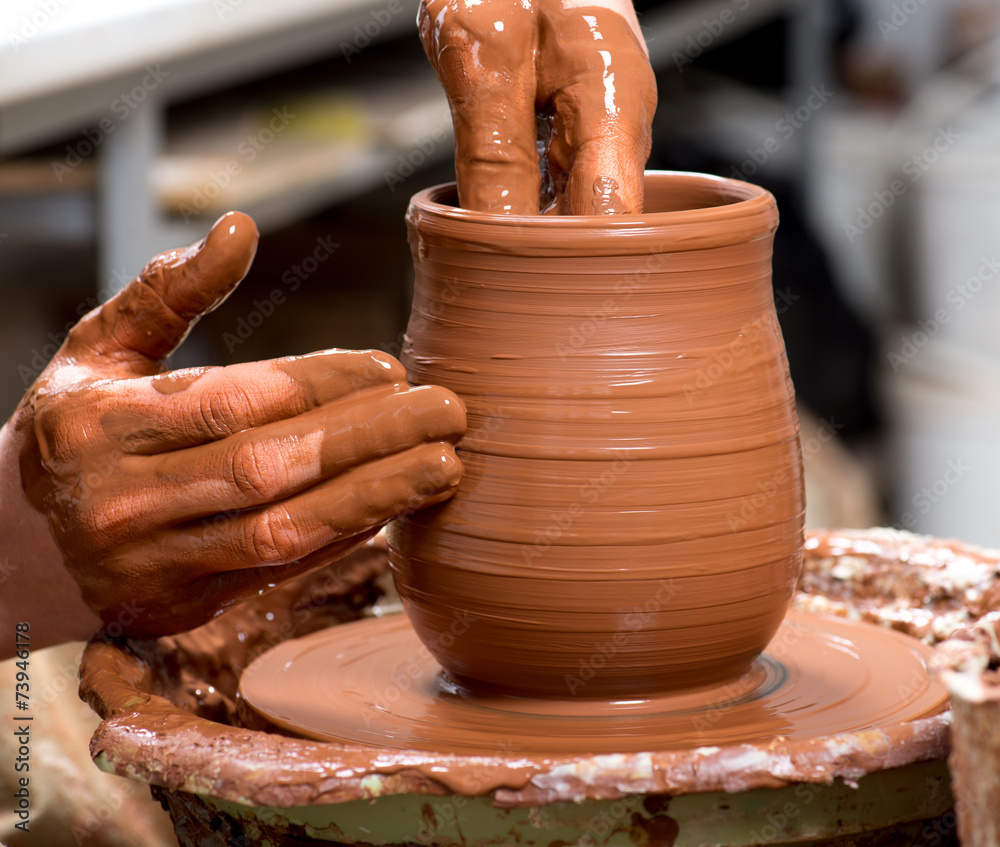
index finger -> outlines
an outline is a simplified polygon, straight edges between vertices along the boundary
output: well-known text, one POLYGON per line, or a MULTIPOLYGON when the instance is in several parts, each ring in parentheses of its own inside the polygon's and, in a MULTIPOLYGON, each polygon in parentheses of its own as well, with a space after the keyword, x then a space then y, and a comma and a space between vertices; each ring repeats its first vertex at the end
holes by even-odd
POLYGON ((117 376, 146 375, 160 371, 162 361, 181 343, 198 319, 221 304, 247 273, 254 257, 258 239, 257 228, 250 216, 230 211, 215 223, 204 240, 188 248, 168 251, 153 258, 136 278, 106 303, 87 314, 70 332, 66 345, 67 355, 106 373, 110 370, 117 376))
POLYGON ((498 214, 538 214, 541 177, 538 163, 534 67, 535 13, 531 3, 462 3, 451 0, 426 0, 421 6, 419 21, 423 46, 447 94, 452 115, 455 139, 455 166, 460 207, 472 210, 498 214))
POLYGON ((379 351, 328 350, 302 356, 219 367, 171 371, 149 378, 118 381, 105 387, 97 401, 102 429, 128 453, 145 455, 181 449, 226 438, 243 431, 293 417, 348 395, 375 386, 406 382, 405 370, 394 358, 379 351))

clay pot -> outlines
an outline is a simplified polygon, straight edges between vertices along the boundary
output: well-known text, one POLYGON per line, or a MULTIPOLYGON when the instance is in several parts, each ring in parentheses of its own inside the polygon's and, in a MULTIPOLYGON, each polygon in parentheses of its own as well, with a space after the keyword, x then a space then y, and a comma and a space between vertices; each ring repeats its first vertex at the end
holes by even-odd
MULTIPOLYGON (((486 756, 315 741, 239 727, 237 684, 245 667, 275 644, 360 617, 377 596, 385 557, 371 544, 339 561, 238 605, 198 630, 154 641, 94 639, 87 647, 80 666, 81 694, 103 718, 89 749, 100 769, 149 785, 171 812, 181 845, 207 847, 241 844, 357 844, 412 845, 589 843, 599 833, 598 843, 759 845, 763 843, 840 847, 850 844, 931 844, 925 833, 933 831, 949 844, 955 821, 945 765, 952 720, 949 712, 898 724, 795 740, 779 737, 749 743, 669 750, 614 755, 528 754, 507 736, 486 756)), ((885 530, 835 531, 809 534, 805 545, 806 571, 798 604, 935 641, 993 608, 1000 556, 965 545, 885 530)), ((714 705, 700 713, 712 734, 714 705)), ((990 794, 978 791, 973 799, 959 797, 959 806, 990 794)), ((407 685, 406 677, 395 677, 395 691, 407 685)), ((895 686, 880 696, 893 700, 895 686)))
POLYGON ((696 174, 647 173, 645 214, 619 217, 503 217, 457 209, 454 185, 434 187, 414 196, 407 218, 415 271, 414 303, 402 359, 412 383, 447 385, 468 404, 469 430, 458 449, 465 469, 460 489, 451 501, 398 520, 390 529, 390 559, 398 590, 414 627, 435 658, 459 683, 553 697, 633 695, 715 683, 744 673, 773 636, 788 607, 801 565, 804 505, 798 427, 784 347, 773 304, 770 261, 778 214, 771 194, 748 183, 696 174))

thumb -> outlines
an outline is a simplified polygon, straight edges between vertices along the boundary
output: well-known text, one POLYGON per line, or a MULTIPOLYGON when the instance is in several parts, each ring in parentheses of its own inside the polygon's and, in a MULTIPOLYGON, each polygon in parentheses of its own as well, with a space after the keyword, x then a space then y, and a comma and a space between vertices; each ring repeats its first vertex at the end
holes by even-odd
POLYGON ((87 315, 72 329, 67 340, 66 354, 81 363, 93 365, 123 364, 135 376, 159 371, 162 361, 182 342, 199 318, 219 306, 246 275, 255 254, 258 238, 257 227, 250 217, 240 212, 229 212, 217 220, 204 240, 185 249, 167 251, 153 258, 136 278, 110 300, 87 315))

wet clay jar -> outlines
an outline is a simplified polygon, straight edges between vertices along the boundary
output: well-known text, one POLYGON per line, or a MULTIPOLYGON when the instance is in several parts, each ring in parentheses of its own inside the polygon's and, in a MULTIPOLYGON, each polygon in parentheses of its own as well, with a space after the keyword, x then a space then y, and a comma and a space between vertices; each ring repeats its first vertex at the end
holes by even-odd
POLYGON ((655 172, 646 174, 645 213, 637 216, 508 217, 458 210, 454 185, 434 187, 413 197, 407 219, 415 272, 414 302, 402 357, 412 383, 447 385, 466 402, 470 429, 458 448, 465 470, 459 491, 449 502, 401 518, 389 529, 390 563, 405 608, 422 642, 459 685, 550 697, 615 697, 714 684, 743 675, 773 636, 789 605, 801 565, 804 504, 798 426, 785 352, 772 299, 771 253, 778 216, 772 195, 748 183, 696 174, 655 172))

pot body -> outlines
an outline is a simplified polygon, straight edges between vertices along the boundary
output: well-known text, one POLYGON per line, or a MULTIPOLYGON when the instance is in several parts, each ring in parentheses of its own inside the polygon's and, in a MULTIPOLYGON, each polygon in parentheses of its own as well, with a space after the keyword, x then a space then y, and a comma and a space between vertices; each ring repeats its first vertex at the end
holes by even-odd
POLYGON ((647 173, 645 214, 619 217, 504 217, 457 210, 451 185, 416 194, 407 217, 416 277, 413 308, 402 357, 412 383, 445 385, 460 395, 468 407, 469 429, 458 450, 466 471, 457 494, 448 502, 399 519, 389 528, 390 560, 400 597, 418 635, 458 682, 544 696, 607 697, 705 685, 741 675, 766 646, 786 612, 801 565, 804 502, 797 420, 784 347, 773 304, 770 263, 777 213, 771 194, 745 183, 698 174, 647 173))

